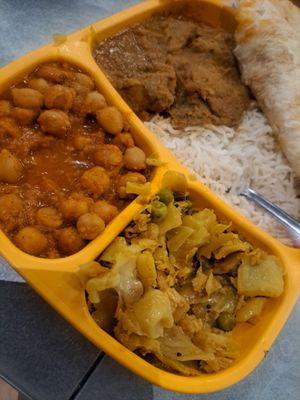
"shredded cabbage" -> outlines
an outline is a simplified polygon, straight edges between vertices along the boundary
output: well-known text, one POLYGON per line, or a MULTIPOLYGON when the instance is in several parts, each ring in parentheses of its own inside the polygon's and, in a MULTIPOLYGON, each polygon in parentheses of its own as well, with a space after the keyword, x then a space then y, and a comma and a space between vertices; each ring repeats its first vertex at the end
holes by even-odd
POLYGON ((184 333, 181 327, 175 326, 173 328, 165 330, 163 337, 159 339, 161 347, 161 351, 163 355, 171 359, 179 361, 202 360, 206 361, 214 359, 212 352, 203 351, 198 346, 194 345, 190 338, 184 333))
MULTIPOLYGON (((169 370, 188 376, 214 372, 228 367, 239 356, 239 347, 231 332, 237 322, 253 322, 263 313, 264 304, 268 301, 267 297, 276 297, 282 293, 284 284, 282 270, 278 259, 254 247, 234 231, 230 223, 218 221, 214 211, 208 209, 198 210, 193 209, 189 200, 183 192, 171 194, 166 207, 167 211, 158 222, 151 213, 151 204, 147 206, 101 255, 98 262, 94 262, 83 265, 78 272, 80 279, 88 294, 89 300, 97 308, 93 312, 94 318, 101 327, 109 332, 113 331, 116 338, 127 347, 143 356, 151 354, 159 365, 169 370)), ((169 187, 183 188, 186 183, 180 174, 169 175, 170 181, 169 187)))

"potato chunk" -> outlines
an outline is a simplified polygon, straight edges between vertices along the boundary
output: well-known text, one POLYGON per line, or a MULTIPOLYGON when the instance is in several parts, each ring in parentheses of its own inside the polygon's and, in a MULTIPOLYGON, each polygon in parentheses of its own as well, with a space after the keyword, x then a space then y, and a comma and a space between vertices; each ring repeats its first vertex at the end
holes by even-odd
POLYGON ((256 265, 251 265, 247 259, 243 261, 238 270, 238 277, 237 281, 238 291, 239 294, 251 297, 260 296, 273 297, 277 297, 281 295, 284 287, 283 272, 278 260, 275 256, 267 256, 256 265))
POLYGON ((267 299, 263 297, 256 297, 254 298, 248 299, 244 305, 240 308, 238 310, 236 314, 237 323, 238 322, 245 322, 250 320, 255 317, 259 316, 262 312, 267 299))
POLYGON ((154 258, 153 257, 151 253, 147 251, 145 251, 145 252, 138 255, 137 260, 137 271, 139 279, 142 281, 144 288, 149 288, 156 285, 157 273, 155 266, 154 258))
POLYGON ((168 296, 164 292, 155 289, 151 289, 145 293, 141 299, 134 304, 133 308, 135 316, 144 334, 154 339, 164 335, 163 334, 164 328, 171 328, 174 322, 172 314, 171 305, 168 296))

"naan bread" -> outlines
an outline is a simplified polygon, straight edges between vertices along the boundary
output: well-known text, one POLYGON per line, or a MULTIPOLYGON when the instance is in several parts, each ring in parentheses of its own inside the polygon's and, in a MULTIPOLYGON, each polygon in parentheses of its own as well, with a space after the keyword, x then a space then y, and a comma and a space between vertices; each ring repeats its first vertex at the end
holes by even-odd
POLYGON ((300 13, 299 9, 287 0, 241 0, 237 12, 238 26, 236 32, 236 38, 237 46, 235 50, 235 54, 240 64, 243 80, 251 89, 274 131, 278 134, 280 144, 296 175, 300 178, 300 13))

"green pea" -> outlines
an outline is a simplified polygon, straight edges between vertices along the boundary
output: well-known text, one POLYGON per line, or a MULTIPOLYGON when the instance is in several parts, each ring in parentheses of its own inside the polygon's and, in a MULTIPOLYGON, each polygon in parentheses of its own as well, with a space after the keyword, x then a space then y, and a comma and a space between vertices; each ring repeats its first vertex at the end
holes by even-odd
POLYGON ((167 188, 163 188, 165 189, 161 189, 159 193, 158 192, 159 199, 161 202, 167 205, 175 200, 173 194, 171 190, 167 188))
POLYGON ((235 327, 236 323, 235 316, 232 314, 228 312, 221 312, 216 322, 217 322, 218 329, 219 328, 225 331, 230 331, 235 327))
POLYGON ((192 208, 193 205, 191 201, 187 199, 185 202, 185 206, 183 207, 185 207, 185 211, 187 211, 192 208))
POLYGON ((167 213, 167 207, 163 202, 156 200, 151 203, 151 216, 152 220, 156 221, 160 221, 164 219, 166 217, 167 213))

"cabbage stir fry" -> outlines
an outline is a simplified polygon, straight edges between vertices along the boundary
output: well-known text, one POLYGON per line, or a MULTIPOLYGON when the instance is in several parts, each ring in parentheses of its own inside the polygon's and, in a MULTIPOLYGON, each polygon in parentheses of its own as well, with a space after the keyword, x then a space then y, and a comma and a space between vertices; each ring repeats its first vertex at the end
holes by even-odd
POLYGON ((238 323, 247 322, 254 323, 263 309, 268 297, 277 297, 281 295, 284 286, 282 269, 277 258, 254 247, 231 229, 231 224, 218 222, 215 212, 209 209, 198 210, 193 208, 190 200, 185 196, 164 188, 144 210, 104 252, 97 261, 83 265, 80 270, 80 275, 86 289, 91 313, 97 323, 108 332, 113 334, 126 347, 144 357, 149 361, 162 368, 185 375, 197 375, 201 373, 218 371, 229 366, 239 356, 239 347, 231 332, 238 323))

